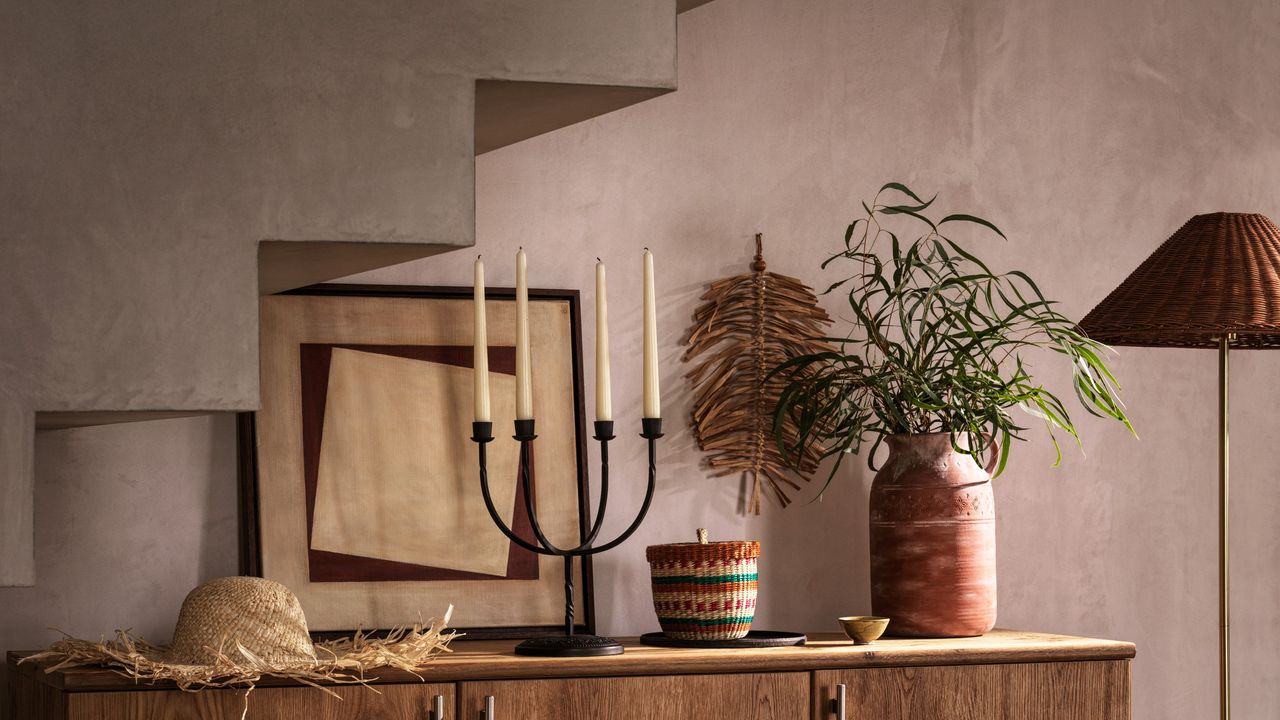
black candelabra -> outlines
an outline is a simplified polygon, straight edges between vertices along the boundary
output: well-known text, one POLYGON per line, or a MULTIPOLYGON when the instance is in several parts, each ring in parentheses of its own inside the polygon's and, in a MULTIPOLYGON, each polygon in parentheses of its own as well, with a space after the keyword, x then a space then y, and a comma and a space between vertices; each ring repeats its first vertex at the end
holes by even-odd
MULTIPOLYGON (((648 481, 645 497, 637 515, 626 530, 608 543, 595 544, 604 520, 609 492, 609 467, 608 442, 614 439, 612 421, 595 421, 595 439, 600 443, 601 453, 600 497, 596 514, 585 537, 576 547, 558 548, 545 535, 536 516, 532 483, 532 444, 536 437, 534 419, 516 420, 514 439, 520 443, 518 478, 523 490, 525 509, 534 538, 532 542, 520 537, 503 521, 493 503, 488 480, 487 459, 487 444, 494 440, 492 422, 474 422, 472 439, 478 446, 481 488, 486 507, 493 521, 505 536, 518 546, 536 554, 561 557, 564 561, 565 631, 563 636, 545 637, 526 640, 515 648, 516 654, 550 656, 596 656, 622 654, 623 646, 612 638, 574 633, 575 607, 573 589, 573 559, 609 551, 631 536, 641 524, 649 509, 656 485, 656 440, 662 436, 660 418, 643 418, 641 436, 648 442, 648 481)), ((580 505, 578 514, 589 513, 589 508, 580 505)), ((578 527, 586 527, 587 523, 581 522, 578 527)))

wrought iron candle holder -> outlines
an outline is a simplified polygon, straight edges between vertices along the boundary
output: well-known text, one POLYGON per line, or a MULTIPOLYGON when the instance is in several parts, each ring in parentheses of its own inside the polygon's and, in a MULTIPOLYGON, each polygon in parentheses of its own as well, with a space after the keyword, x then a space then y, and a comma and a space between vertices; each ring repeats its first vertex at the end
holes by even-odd
MULTIPOLYGON (((624 650, 620 643, 612 638, 574 633, 575 606, 573 592, 573 559, 607 552, 630 537, 641 524, 650 507, 656 484, 656 440, 662 436, 660 418, 643 418, 641 436, 648 442, 648 481, 645 497, 637 515, 628 528, 610 542, 595 544, 603 523, 609 494, 609 474, 608 443, 615 438, 613 421, 595 421, 595 438, 601 445, 601 469, 600 498, 595 517, 585 538, 576 547, 561 548, 552 543, 542 530, 535 513, 531 466, 531 446, 536 437, 534 420, 516 420, 514 439, 520 443, 518 479, 522 486, 526 512, 535 540, 531 542, 520 537, 503 521, 493 503, 488 480, 487 461, 487 444, 493 440, 492 422, 474 422, 472 440, 478 444, 481 490, 486 507, 493 521, 504 535, 518 546, 536 554, 561 557, 564 561, 565 617, 565 634, 561 636, 535 638, 523 642, 515 648, 516 654, 546 656, 597 656, 621 654, 624 650)), ((589 508, 580 506, 579 513, 589 513, 589 508)))

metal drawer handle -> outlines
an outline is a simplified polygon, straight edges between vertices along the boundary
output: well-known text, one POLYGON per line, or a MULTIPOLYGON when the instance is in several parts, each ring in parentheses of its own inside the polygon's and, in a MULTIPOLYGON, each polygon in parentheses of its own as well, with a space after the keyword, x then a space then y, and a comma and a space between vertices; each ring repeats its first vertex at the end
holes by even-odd
POLYGON ((485 705, 484 709, 483 720, 496 720, 495 709, 495 697, 490 695, 491 696, 485 696, 485 705))
POLYGON ((434 696, 433 705, 433 712, 431 720, 445 720, 445 700, 443 695, 438 694, 434 696))
POLYGON ((847 689, 845 684, 836 684, 836 697, 832 700, 831 705, 832 710, 837 720, 846 720, 846 695, 847 689))

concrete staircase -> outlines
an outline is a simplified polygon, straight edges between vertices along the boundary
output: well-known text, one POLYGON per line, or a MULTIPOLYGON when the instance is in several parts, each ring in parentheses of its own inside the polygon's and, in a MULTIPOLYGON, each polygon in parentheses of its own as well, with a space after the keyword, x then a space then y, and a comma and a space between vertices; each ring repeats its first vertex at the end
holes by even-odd
POLYGON ((178 4, 157 0, 86 4, 65 0, 0 5, 0 399, 0 585, 32 585, 32 443, 36 427, 64 427, 218 411, 252 410, 258 406, 258 296, 475 244, 473 156, 674 90, 677 13, 703 3, 696 0, 395 0, 373 3, 326 0, 178 4))

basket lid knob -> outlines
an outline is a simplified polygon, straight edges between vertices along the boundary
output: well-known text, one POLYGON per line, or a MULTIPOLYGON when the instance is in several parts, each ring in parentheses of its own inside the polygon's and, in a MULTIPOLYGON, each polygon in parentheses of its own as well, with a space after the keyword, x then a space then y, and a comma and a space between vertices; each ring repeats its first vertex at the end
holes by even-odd
POLYGON ((699 544, 708 544, 709 541, 708 536, 708 530, 705 528, 697 528, 697 540, 699 544))

